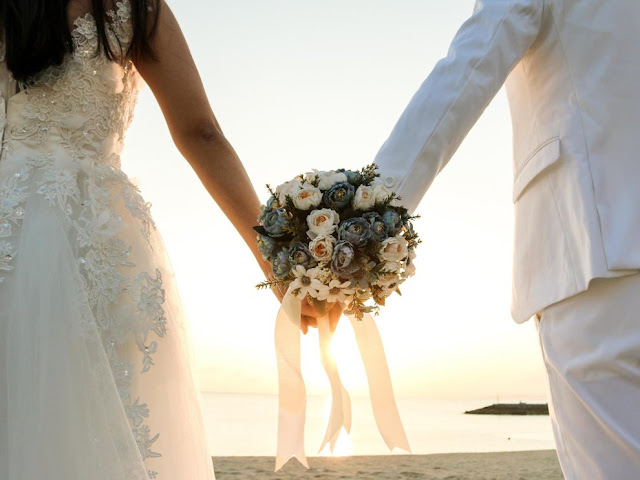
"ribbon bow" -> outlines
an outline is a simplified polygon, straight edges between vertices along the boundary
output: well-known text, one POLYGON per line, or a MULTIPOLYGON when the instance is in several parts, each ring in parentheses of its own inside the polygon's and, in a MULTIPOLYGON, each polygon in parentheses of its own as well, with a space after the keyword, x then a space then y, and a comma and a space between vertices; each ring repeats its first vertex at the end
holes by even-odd
MULTIPOLYGON (((297 458, 305 467, 309 468, 304 448, 304 430, 306 410, 306 390, 300 367, 300 343, 301 303, 288 289, 276 320, 275 338, 279 383, 279 403, 278 442, 275 471, 277 471, 293 457, 297 458)), ((361 321, 349 315, 366 372, 375 420, 383 439, 390 450, 397 447, 410 452, 410 447, 396 405, 383 346, 377 327, 370 315, 365 314, 361 321)), ((328 316, 322 316, 318 321, 321 360, 330 382, 332 395, 332 406, 326 432, 320 451, 329 443, 332 453, 342 427, 349 433, 351 426, 351 403, 350 398, 340 379, 336 363, 330 354, 329 349, 333 334, 330 330, 328 316)))

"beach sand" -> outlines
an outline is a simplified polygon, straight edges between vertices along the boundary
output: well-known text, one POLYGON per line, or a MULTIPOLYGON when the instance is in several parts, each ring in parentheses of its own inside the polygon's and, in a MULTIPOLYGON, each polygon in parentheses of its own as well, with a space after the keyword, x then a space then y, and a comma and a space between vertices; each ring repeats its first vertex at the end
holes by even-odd
POLYGON ((307 470, 293 459, 278 473, 273 473, 274 457, 215 457, 214 462, 217 480, 258 480, 321 479, 402 480, 406 479, 437 480, 563 480, 555 450, 493 453, 470 453, 419 455, 357 456, 345 457, 309 457, 310 470, 307 470))

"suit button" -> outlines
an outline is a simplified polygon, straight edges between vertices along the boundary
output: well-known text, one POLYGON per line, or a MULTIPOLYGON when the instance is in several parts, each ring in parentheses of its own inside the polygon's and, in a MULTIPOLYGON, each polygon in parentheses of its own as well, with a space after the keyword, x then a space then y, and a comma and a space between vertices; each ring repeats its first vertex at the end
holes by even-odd
POLYGON ((388 176, 384 178, 384 185, 389 188, 393 187, 395 185, 395 181, 394 177, 390 176, 388 176))

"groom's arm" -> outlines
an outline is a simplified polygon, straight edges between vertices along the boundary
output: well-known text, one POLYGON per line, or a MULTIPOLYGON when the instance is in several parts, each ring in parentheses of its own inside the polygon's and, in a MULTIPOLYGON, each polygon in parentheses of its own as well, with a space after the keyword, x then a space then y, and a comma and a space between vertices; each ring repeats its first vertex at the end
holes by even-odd
POLYGON ((436 176, 451 158, 468 132, 500 88, 510 72, 536 39, 540 26, 545 0, 477 0, 473 16, 464 23, 453 40, 447 57, 439 61, 432 72, 416 93, 399 119, 390 136, 377 154, 375 161, 379 167, 385 185, 394 190, 402 197, 402 204, 411 210, 415 209, 436 176))

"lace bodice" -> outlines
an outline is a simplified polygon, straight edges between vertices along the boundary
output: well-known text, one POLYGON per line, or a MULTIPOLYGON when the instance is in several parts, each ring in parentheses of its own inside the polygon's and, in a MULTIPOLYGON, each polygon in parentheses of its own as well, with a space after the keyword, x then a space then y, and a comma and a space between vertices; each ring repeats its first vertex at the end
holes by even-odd
MULTIPOLYGON (((0 126, 4 132, 2 158, 8 161, 15 149, 26 146, 40 150, 55 149, 64 148, 67 155, 75 162, 93 163, 102 162, 119 166, 119 155, 126 130, 130 124, 137 97, 139 75, 130 59, 124 58, 120 64, 109 60, 97 50, 98 43, 96 26, 91 14, 75 20, 72 35, 75 51, 67 55, 61 65, 47 68, 21 88, 19 92, 11 95, 11 77, 3 74, 1 92, 7 92, 0 102, 2 107, 0 126)), ((131 6, 128 0, 117 3, 117 10, 108 12, 110 20, 107 32, 110 45, 116 54, 124 57, 132 36, 130 17, 131 6)))

